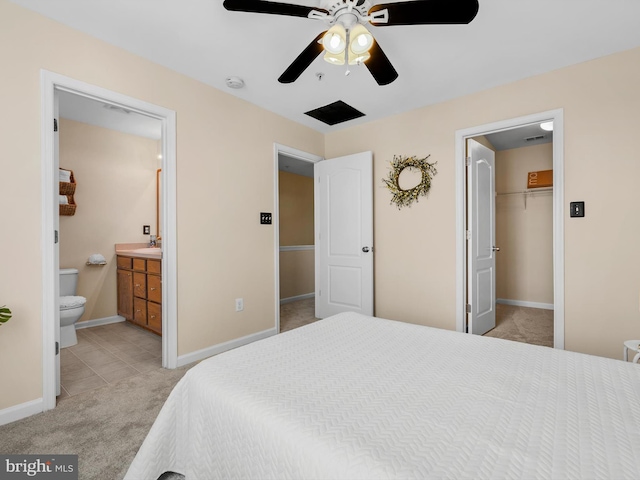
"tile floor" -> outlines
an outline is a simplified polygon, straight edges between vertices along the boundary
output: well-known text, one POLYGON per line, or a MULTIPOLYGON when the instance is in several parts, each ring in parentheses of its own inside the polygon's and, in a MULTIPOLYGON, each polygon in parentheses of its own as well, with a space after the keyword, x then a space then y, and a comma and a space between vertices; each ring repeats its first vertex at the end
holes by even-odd
POLYGON ((153 369, 162 367, 162 350, 161 337, 137 327, 127 322, 118 323, 77 330, 78 345, 61 349, 61 393, 58 400, 104 386, 135 375, 139 375, 153 369))

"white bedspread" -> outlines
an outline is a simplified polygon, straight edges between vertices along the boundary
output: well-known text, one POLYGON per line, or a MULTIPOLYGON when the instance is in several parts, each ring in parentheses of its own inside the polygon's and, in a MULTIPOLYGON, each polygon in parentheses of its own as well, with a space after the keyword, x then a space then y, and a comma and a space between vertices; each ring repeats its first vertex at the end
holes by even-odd
POLYGON ((485 338, 346 313, 212 357, 191 369, 173 390, 125 477, 133 480, 155 479, 167 469, 185 474, 187 480, 291 478, 296 479, 373 479, 377 478, 462 479, 635 479, 640 473, 640 365, 491 338, 485 338))

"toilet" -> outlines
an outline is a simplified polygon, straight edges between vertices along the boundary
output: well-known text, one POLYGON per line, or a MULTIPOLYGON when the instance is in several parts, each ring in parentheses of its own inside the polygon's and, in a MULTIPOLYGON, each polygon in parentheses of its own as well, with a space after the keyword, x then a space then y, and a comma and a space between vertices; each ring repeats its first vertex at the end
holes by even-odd
POLYGON ((86 298, 81 296, 76 296, 76 290, 79 270, 71 268, 69 269, 60 269, 59 276, 60 282, 60 344, 61 348, 69 347, 77 344, 77 337, 75 327, 75 323, 84 315, 86 298))

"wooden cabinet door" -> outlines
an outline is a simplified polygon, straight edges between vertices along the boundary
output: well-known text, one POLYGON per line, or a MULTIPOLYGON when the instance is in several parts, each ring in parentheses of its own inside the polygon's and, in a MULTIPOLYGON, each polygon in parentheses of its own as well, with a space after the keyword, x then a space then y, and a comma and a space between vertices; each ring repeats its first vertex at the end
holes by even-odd
POLYGON ((133 285, 132 272, 121 270, 117 270, 117 305, 118 303, 117 313, 128 320, 133 320, 133 285))
POLYGON ((162 310, 161 305, 153 302, 147 302, 147 312, 148 328, 161 335, 162 329, 162 310))
POLYGON ((147 324, 147 304, 146 300, 139 298, 135 297, 133 302, 134 308, 133 321, 141 325, 146 326, 147 324))
POLYGON ((147 294, 147 289, 146 274, 142 273, 134 272, 133 274, 134 296, 141 298, 146 298, 147 294))
POLYGON ((147 299, 152 302, 161 303, 162 301, 162 286, 161 277, 157 275, 147 275, 147 299))

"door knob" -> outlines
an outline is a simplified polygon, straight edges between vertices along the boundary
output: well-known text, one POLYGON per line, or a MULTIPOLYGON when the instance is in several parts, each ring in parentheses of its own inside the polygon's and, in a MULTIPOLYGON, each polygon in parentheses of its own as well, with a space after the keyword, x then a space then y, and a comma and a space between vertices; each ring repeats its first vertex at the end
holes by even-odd
POLYGON ((363 247, 362 250, 364 253, 368 253, 370 250, 370 248, 368 247, 363 247))
POLYGON ((492 250, 498 252, 496 251, 500 251, 500 247, 493 246, 492 249, 492 250))

